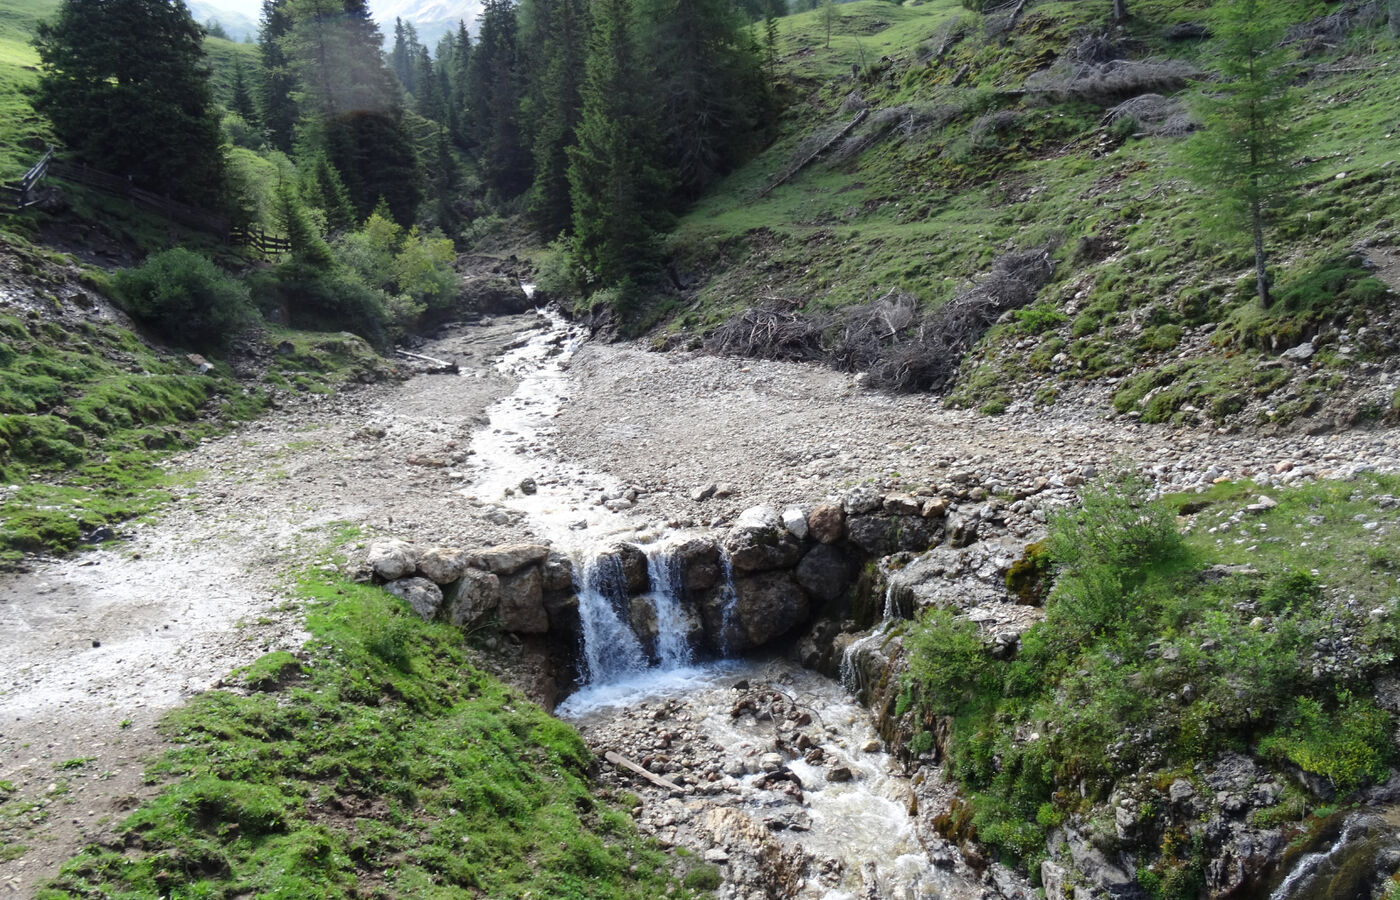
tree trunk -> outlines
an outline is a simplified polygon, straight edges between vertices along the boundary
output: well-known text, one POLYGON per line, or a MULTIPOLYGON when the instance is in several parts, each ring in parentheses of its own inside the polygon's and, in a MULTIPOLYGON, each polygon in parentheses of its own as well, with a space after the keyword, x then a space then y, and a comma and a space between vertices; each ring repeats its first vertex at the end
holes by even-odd
POLYGON ((1251 222, 1255 262, 1257 294, 1261 307, 1267 309, 1270 305, 1269 283, 1266 266, 1266 259, 1263 236, 1262 207, 1257 201, 1251 205, 1251 222))
POLYGON ((1128 13, 1126 5, 1126 0, 1114 0, 1113 5, 1113 17, 1114 21, 1120 23, 1124 21, 1128 18, 1128 13))

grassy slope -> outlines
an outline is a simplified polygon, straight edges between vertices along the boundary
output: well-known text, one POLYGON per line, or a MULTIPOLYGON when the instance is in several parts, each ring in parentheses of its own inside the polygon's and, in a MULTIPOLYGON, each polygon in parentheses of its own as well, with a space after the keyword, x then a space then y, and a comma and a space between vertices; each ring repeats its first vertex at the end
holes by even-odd
POLYGON ((35 25, 58 9, 56 0, 4 0, 0 5, 0 181, 11 180, 23 174, 40 155, 44 146, 51 138, 47 123, 36 116, 22 92, 33 84, 37 71, 38 56, 30 45, 35 25))
POLYGON ((655 898, 695 896, 671 880, 672 859, 639 839, 628 815, 610 800, 592 795, 587 776, 589 752, 575 731, 470 665, 458 629, 420 621, 402 602, 376 587, 308 579, 296 591, 307 607, 311 641, 301 658, 274 652, 238 674, 244 690, 211 691, 170 715, 164 727, 181 746, 152 768, 151 777, 170 782, 165 792, 122 824, 119 846, 90 848, 73 860, 41 898, 102 896, 179 898, 245 896, 298 898, 385 897, 655 898))
MULTIPOLYGON (((819 11, 782 19, 782 69, 793 96, 776 143, 698 204, 681 222, 669 246, 682 268, 703 274, 698 304, 672 327, 705 329, 762 298, 781 297, 808 309, 856 304, 898 288, 936 307, 1008 249, 1056 243, 1057 276, 1041 297, 1064 316, 1027 348, 1011 348, 1026 337, 1025 329, 999 329, 983 347, 988 366, 969 362, 956 400, 984 404, 1003 386, 1039 372, 1050 378, 1050 358, 1062 351, 1073 361, 1061 380, 1123 375, 1170 358, 1175 330, 1143 335, 1144 325, 1188 327, 1223 321, 1200 377, 1158 416, 1171 417, 1195 395, 1244 388, 1222 356, 1253 347, 1276 353, 1327 327, 1364 325, 1384 304, 1384 289, 1373 280, 1351 293, 1368 276, 1353 263, 1338 263, 1360 239, 1394 240, 1400 196, 1384 188, 1397 145, 1393 108, 1400 85, 1400 46, 1384 27, 1355 30, 1340 51, 1308 60, 1316 67, 1301 88, 1297 120, 1315 136, 1307 152, 1318 161, 1309 182, 1271 236, 1280 289, 1299 286, 1300 302, 1261 314, 1242 285, 1250 264, 1243 247, 1203 240, 1200 198, 1171 164, 1174 138, 1117 139, 1102 126, 1103 106, 1084 102, 1052 103, 1019 94, 1027 75, 1048 65, 1083 33, 1106 29, 1107 3, 1035 2, 1005 47, 981 32, 983 20, 950 0, 904 8, 868 0, 843 6, 828 50, 819 11), (854 156, 830 153, 766 197, 758 195, 790 161, 802 140, 851 119, 855 112, 841 103, 857 91, 873 114, 854 134, 871 136, 880 111, 900 106, 915 113, 910 134, 899 124, 854 156), (923 61, 955 21, 967 32, 940 61, 923 61), (1083 238, 1101 239, 1110 251, 1101 263, 1075 257, 1083 238), (1347 297, 1341 305, 1317 294, 1319 279, 1347 297), (987 114, 1006 111, 1012 124, 988 130, 987 114), (921 112, 946 111, 947 124, 920 124, 921 112), (965 69, 963 85, 950 84, 965 69)), ((1210 42, 1166 42, 1166 25, 1200 20, 1205 3, 1131 3, 1134 19, 1112 39, 1135 58, 1172 56, 1209 69, 1210 42)), ((1299 1, 1291 6, 1302 21, 1323 7, 1299 1)))

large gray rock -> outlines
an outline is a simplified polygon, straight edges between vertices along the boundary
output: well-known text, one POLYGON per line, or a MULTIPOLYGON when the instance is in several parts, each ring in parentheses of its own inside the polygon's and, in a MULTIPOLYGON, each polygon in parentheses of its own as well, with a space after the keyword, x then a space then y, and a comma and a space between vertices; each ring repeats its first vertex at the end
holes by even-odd
POLYGON ((392 581, 412 575, 417 570, 418 552, 416 547, 408 542, 396 539, 382 539, 372 542, 367 553, 367 562, 376 577, 386 582, 392 581))
POLYGON ((418 560, 418 569, 424 576, 440 586, 449 584, 460 579, 467 566, 468 554, 464 551, 454 548, 434 548, 423 553, 418 560))
POLYGON ((549 620, 543 601, 543 578, 539 567, 533 566, 500 579, 500 619, 502 628, 509 631, 526 634, 543 634, 549 630, 549 620))
POLYGON ((646 553, 638 546, 627 543, 621 543, 611 552, 619 557, 629 593, 640 593, 649 589, 650 580, 646 553))
POLYGON ((927 551, 939 533, 935 525, 919 516, 901 516, 863 515, 849 517, 846 523, 847 537, 851 542, 871 556, 882 557, 900 550, 919 552, 927 551))
POLYGON ((407 601, 414 612, 427 621, 434 620, 443 603, 443 593, 437 584, 425 578, 419 577, 408 577, 389 582, 384 586, 387 591, 407 601))
POLYGON ((731 650, 745 650, 763 645, 807 620, 810 610, 810 601, 789 572, 769 572, 736 579, 735 585, 736 597, 733 615, 741 632, 741 646, 731 646, 731 650))
POLYGON ((534 308, 534 303, 525 293, 517 281, 498 275, 478 275, 465 277, 462 281, 460 295, 466 307, 480 313, 494 315, 507 315, 525 313, 534 308))
POLYGON ((781 518, 783 525, 792 536, 799 540, 805 539, 809 532, 807 511, 799 507, 789 507, 783 511, 781 518))
POLYGON ((731 529, 724 539, 724 546, 729 555, 731 564, 735 572, 754 572, 790 568, 798 563, 802 556, 802 543, 779 525, 775 526, 769 525, 740 525, 731 529))
POLYGON ((567 557, 557 552, 551 552, 542 566, 543 589, 547 592, 563 592, 573 590, 573 568, 571 560, 567 557))
POLYGON ((673 549, 681 569, 681 579, 687 596, 712 588, 719 582, 721 575, 719 560, 720 549, 713 540, 696 538, 684 541, 673 549))
POLYGON ((517 543, 500 545, 495 547, 478 550, 470 554, 469 561, 472 567, 487 570, 499 576, 511 575, 528 566, 541 564, 549 557, 549 547, 537 544, 517 543))
POLYGON ((848 492, 842 499, 842 505, 846 514, 851 516, 871 513, 881 509, 882 499, 878 491, 867 485, 861 485, 848 492))
POLYGON ((498 608, 501 594, 499 577, 492 573, 474 568, 469 568, 464 571, 455 591, 448 602, 448 620, 456 626, 469 626, 498 608))
POLYGON ((797 583, 815 599, 822 602, 832 602, 843 596, 850 585, 856 571, 855 565, 837 548, 824 544, 816 544, 803 558, 793 573, 797 583))

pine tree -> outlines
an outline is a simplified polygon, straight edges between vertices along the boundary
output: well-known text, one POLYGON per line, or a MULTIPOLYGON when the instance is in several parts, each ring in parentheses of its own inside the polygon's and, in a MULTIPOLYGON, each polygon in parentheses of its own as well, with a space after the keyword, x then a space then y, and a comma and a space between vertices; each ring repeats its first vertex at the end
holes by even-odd
POLYGON ((655 254, 656 212, 664 206, 665 191, 655 161, 651 124, 646 117, 640 87, 645 84, 631 27, 634 20, 631 0, 595 0, 591 5, 592 26, 582 97, 582 115, 576 133, 576 145, 569 150, 569 176, 573 213, 572 255, 575 263, 596 286, 620 284, 650 263, 655 254))
POLYGON ((1216 224, 1232 231, 1248 230, 1254 254, 1257 297, 1263 307, 1270 304, 1265 233, 1273 211, 1287 202, 1307 171, 1296 163, 1308 136, 1291 123, 1296 98, 1290 86, 1296 71, 1290 51, 1279 45, 1288 25, 1286 10, 1264 0, 1222 0, 1215 8, 1215 30, 1220 44, 1219 82, 1206 85, 1198 103, 1205 127, 1182 147, 1181 156, 1189 177, 1208 190, 1209 212, 1216 224))
POLYGON ((784 5, 784 0, 764 0, 764 54, 770 80, 776 77, 777 58, 778 18, 785 14, 784 5))
POLYGON ((449 86, 446 96, 450 133, 455 143, 463 149, 469 148, 471 142, 470 109, 470 70, 473 53, 473 43, 464 22, 459 19, 459 27, 454 46, 453 58, 448 76, 449 86))
POLYGON ((476 150, 484 179, 497 195, 503 198, 515 197, 529 187, 531 179, 531 159, 521 144, 519 116, 521 94, 517 68, 517 31, 516 8, 512 0, 486 0, 480 21, 479 36, 472 50, 467 73, 466 130, 476 150))
POLYGON ((251 126, 258 125, 258 113, 250 90, 246 81, 241 60, 235 60, 234 79, 229 108, 251 126))
POLYGON ((416 62, 415 92, 416 110, 421 116, 440 123, 445 119, 445 112, 439 88, 439 80, 431 57, 425 48, 420 48, 416 62))
POLYGON ((288 0, 264 0, 259 38, 261 118, 272 146, 289 153, 292 148, 294 129, 299 113, 293 94, 297 89, 295 73, 283 45, 283 40, 291 32, 292 20, 287 7, 288 0))
POLYGON ((180 0, 65 0, 54 20, 39 24, 34 43, 41 61, 41 75, 34 94, 34 108, 49 118, 59 138, 82 158, 99 167, 130 176, 134 184, 207 205, 223 200, 224 164, 203 49, 203 31, 180 0))
POLYGON ((569 228, 572 219, 567 150, 574 142, 581 111, 580 90, 583 82, 587 45, 588 18, 585 0, 528 0, 522 6, 522 46, 538 48, 526 70, 525 96, 522 102, 522 121, 531 123, 526 135, 535 166, 528 207, 536 230, 543 238, 552 239, 569 228))
POLYGON ((396 18, 394 43, 390 55, 390 65, 404 89, 410 93, 415 93, 414 82, 416 72, 413 63, 415 41, 411 42, 407 31, 413 27, 410 23, 407 27, 401 18, 396 18))
POLYGON ((761 57, 729 0, 645 0, 649 67, 658 74, 659 116, 668 163, 675 170, 677 187, 683 197, 693 198, 742 160, 755 143, 758 127, 769 101, 761 57))

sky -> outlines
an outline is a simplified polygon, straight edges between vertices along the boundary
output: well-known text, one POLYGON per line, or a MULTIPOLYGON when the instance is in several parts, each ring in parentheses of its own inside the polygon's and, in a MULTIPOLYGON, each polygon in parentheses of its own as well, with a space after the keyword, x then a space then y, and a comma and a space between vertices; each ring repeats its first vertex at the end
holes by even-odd
MULTIPOLYGON (((481 9, 481 0, 370 0, 370 7, 382 31, 391 38, 396 17, 413 22, 425 44, 432 48, 441 34, 449 28, 454 28, 458 19, 464 19, 473 31, 475 20, 481 9)), ((261 14, 262 0, 186 0, 195 19, 203 23, 213 19, 219 20, 235 39, 241 39, 244 30, 255 32, 257 22, 261 14)))

